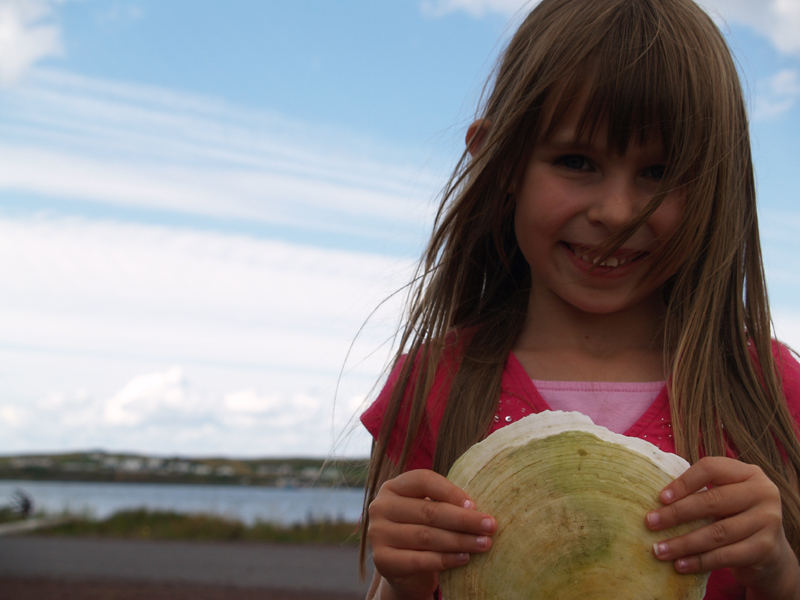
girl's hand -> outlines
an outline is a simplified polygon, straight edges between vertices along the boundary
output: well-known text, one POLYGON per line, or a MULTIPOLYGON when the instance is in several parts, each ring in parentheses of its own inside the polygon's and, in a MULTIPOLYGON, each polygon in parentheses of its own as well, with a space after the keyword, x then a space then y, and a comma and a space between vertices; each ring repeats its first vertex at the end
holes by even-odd
POLYGON ((656 543, 654 549, 657 559, 674 561, 675 569, 681 573, 706 572, 729 567, 737 581, 748 588, 748 598, 797 598, 800 593, 800 568, 783 530, 780 492, 759 467, 725 457, 707 457, 700 460, 661 491, 660 499, 664 506, 647 514, 646 523, 649 529, 657 531, 698 519, 712 517, 715 522, 685 535, 656 543))
POLYGON ((475 504, 466 493, 435 472, 426 470, 409 471, 385 482, 369 507, 369 525, 367 534, 371 545, 376 570, 384 579, 382 589, 387 584, 391 587, 394 598, 430 600, 438 585, 438 572, 468 563, 470 553, 484 552, 491 547, 491 536, 498 527, 494 518, 475 510, 475 504))

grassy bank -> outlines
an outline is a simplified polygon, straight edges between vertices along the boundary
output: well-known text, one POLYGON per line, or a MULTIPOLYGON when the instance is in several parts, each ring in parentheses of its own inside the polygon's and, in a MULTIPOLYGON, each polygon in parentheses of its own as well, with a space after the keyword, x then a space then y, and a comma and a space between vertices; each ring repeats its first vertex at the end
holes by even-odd
POLYGON ((7 523, 16 521, 20 520, 20 515, 14 509, 7 507, 0 507, 0 525, 7 523))
POLYGON ((70 518, 59 526, 38 531, 35 535, 58 536, 80 536, 148 539, 214 541, 253 541, 277 543, 336 545, 358 545, 359 536, 354 523, 330 522, 300 524, 287 527, 261 522, 248 526, 238 521, 210 515, 189 515, 163 511, 151 511, 140 509, 119 512, 106 519, 98 520, 82 517, 70 518))

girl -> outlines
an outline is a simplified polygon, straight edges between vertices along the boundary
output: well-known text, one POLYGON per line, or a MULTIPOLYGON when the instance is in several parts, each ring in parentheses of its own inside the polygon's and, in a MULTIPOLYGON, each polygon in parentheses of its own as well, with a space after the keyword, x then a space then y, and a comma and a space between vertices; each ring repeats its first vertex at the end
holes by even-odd
POLYGON ((375 438, 363 517, 362 568, 367 538, 377 567, 369 597, 412 600, 438 598, 438 572, 466 563, 472 553, 490 551, 497 522, 443 476, 461 453, 496 429, 530 413, 551 409, 581 410, 612 430, 646 439, 685 457, 693 466, 660 493, 661 507, 642 517, 642 526, 656 531, 705 516, 716 521, 688 535, 655 544, 654 555, 683 573, 712 571, 707 599, 800 598, 800 497, 797 490, 800 453, 795 424, 800 417, 800 367, 786 349, 770 340, 770 321, 757 230, 754 183, 745 106, 732 57, 717 27, 691 0, 543 0, 525 20, 506 49, 479 120, 468 129, 466 152, 445 191, 430 244, 421 263, 395 365, 384 390, 361 419, 375 438))

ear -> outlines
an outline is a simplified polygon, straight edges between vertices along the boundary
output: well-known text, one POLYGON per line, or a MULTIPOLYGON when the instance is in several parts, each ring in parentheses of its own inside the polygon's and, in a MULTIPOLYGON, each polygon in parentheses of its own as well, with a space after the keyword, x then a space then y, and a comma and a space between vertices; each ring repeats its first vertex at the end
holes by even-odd
POLYGON ((468 151, 472 157, 480 150, 483 144, 491 126, 491 122, 487 119, 479 119, 471 124, 468 128, 465 141, 468 151))

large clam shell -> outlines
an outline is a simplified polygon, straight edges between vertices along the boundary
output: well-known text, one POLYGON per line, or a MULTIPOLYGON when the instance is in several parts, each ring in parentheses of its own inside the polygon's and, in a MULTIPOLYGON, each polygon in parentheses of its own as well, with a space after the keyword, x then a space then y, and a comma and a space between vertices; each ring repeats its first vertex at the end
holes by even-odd
POLYGON ((466 566, 442 572, 440 579, 444 600, 702 600, 709 574, 681 575, 675 571, 671 562, 658 561, 652 553, 653 543, 690 532, 708 521, 697 521, 653 534, 644 526, 645 513, 659 506, 658 492, 688 467, 688 463, 676 455, 664 453, 644 440, 625 437, 593 424, 589 418, 581 414, 555 411, 532 415, 503 428, 471 448, 457 460, 447 477, 473 497, 479 509, 496 517, 498 525, 490 552, 473 555, 466 566))

